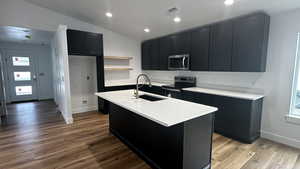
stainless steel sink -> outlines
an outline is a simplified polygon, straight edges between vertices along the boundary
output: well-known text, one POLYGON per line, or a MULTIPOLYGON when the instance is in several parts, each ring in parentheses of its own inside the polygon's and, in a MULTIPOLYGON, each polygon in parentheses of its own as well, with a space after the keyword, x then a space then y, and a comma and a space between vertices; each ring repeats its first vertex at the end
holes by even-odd
POLYGON ((140 95, 139 98, 150 101, 158 101, 166 99, 166 98, 157 97, 149 95, 143 94, 145 95, 140 95))

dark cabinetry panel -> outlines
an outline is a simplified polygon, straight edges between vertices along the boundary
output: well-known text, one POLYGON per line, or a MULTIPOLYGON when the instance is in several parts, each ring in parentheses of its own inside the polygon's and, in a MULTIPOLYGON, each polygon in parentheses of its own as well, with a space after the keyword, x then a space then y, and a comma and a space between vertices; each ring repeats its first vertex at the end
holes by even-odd
POLYGON ((231 71, 231 66, 232 46, 233 25, 233 21, 223 21, 225 22, 218 23, 211 26, 211 36, 210 51, 209 66, 211 71, 231 71))
POLYGON ((142 43, 142 69, 145 70, 156 70, 160 69, 160 65, 159 48, 159 40, 150 40, 142 43))
POLYGON ((234 32, 233 37, 233 45, 232 66, 232 71, 245 72, 265 72, 266 63, 268 38, 270 17, 264 14, 260 13, 261 14, 252 15, 244 17, 234 20, 233 28, 234 32))
POLYGON ((142 45, 142 69, 145 70, 151 70, 151 57, 150 52, 151 44, 147 41, 145 42, 143 42, 142 45))
POLYGON ((191 53, 190 52, 190 48, 191 36, 190 32, 183 32, 181 33, 180 33, 173 35, 170 36, 171 40, 171 48, 170 55, 187 54, 191 53))
POLYGON ((218 108, 218 110, 215 114, 215 121, 214 123, 215 131, 225 136, 247 143, 251 143, 260 137, 261 122, 261 118, 263 99, 253 100, 248 100, 228 97, 199 93, 184 91, 183 94, 183 98, 184 100, 206 105, 213 106, 218 108))
POLYGON ((208 71, 209 69, 209 50, 210 32, 210 28, 208 27, 204 27, 196 30, 191 33, 191 51, 190 55, 191 63, 191 70, 196 71, 208 71))
POLYGON ((210 166, 211 158, 211 147, 213 128, 213 114, 209 114, 205 116, 199 117, 173 126, 167 127, 161 125, 157 123, 138 115, 112 103, 109 103, 109 110, 110 114, 109 121, 109 127, 111 132, 127 145, 155 169, 180 169, 203 168, 210 166))
POLYGON ((103 55, 102 53, 103 49, 102 40, 102 34, 93 33, 75 30, 67 30, 67 31, 68 51, 69 55, 79 55, 94 56, 98 56, 103 55))
POLYGON ((161 95, 165 95, 165 94, 164 90, 160 87, 158 86, 154 86, 150 87, 147 85, 144 86, 139 89, 142 91, 151 93, 161 95))
POLYGON ((171 54, 172 48, 172 38, 169 36, 165 37, 163 37, 159 39, 160 43, 160 55, 159 53, 160 59, 160 70, 168 70, 168 58, 171 54))
MULTIPOLYGON (((189 31, 182 32, 163 37, 155 40, 159 40, 159 58, 155 58, 153 63, 149 62, 152 67, 152 70, 167 70, 167 59, 169 55, 186 54, 190 54, 191 66, 191 70, 196 71, 217 71, 252 72, 265 72, 267 52, 270 17, 264 13, 258 12, 252 14, 220 22, 207 26, 189 31), (157 65, 157 60, 159 60, 159 65, 157 65)), ((142 58, 150 57, 151 49, 144 47, 142 53, 142 58)), ((147 63, 142 62, 143 69, 150 69, 147 63)))

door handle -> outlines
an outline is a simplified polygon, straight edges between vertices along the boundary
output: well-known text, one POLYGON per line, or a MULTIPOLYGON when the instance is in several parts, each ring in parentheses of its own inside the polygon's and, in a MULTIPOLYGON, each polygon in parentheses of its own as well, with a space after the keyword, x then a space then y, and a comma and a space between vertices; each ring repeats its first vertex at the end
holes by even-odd
POLYGON ((36 75, 33 75, 33 80, 37 80, 37 79, 36 75))

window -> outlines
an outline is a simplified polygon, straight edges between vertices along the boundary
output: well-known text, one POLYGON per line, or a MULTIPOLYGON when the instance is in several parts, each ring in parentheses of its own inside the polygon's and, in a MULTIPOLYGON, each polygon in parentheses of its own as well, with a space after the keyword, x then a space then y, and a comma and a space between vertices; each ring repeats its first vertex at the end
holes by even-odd
POLYGON ((16 86, 15 89, 17 97, 18 96, 28 95, 32 95, 32 86, 16 86))
POLYGON ((17 81, 30 81, 31 79, 31 72, 14 72, 14 80, 17 81))
POLYGON ((13 65, 14 66, 30 66, 30 58, 28 57, 22 57, 14 56, 12 57, 13 65))
POLYGON ((300 33, 298 33, 297 40, 297 44, 296 57, 296 61, 294 73, 293 88, 292 95, 292 99, 290 111, 290 115, 295 116, 299 116, 300 118, 300 57, 299 53, 300 47, 300 33))

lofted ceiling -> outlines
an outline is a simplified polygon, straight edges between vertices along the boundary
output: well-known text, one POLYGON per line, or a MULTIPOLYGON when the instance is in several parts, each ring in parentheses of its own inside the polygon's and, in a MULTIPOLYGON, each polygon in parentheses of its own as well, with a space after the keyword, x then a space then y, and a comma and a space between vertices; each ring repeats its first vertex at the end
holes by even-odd
POLYGON ((142 40, 168 34, 178 31, 210 23, 224 19, 260 10, 263 10, 270 14, 293 9, 300 8, 300 0, 236 0, 235 4, 229 7, 224 5, 224 0, 25 0, 37 5, 90 23, 95 24, 131 37, 142 40), (173 7, 179 8, 178 15, 182 18, 182 22, 177 24, 172 21, 173 17, 166 11, 173 7), (106 18, 105 13, 109 11, 113 14, 113 18, 106 18), (143 29, 147 27, 151 29, 150 33, 145 33, 143 29))
POLYGON ((50 44, 52 37, 54 36, 54 32, 43 31, 39 30, 35 30, 24 28, 8 26, 3 26, 1 27, 0 28, 0 41, 11 42, 23 43, 32 44, 50 44))

